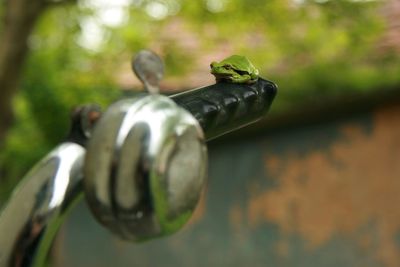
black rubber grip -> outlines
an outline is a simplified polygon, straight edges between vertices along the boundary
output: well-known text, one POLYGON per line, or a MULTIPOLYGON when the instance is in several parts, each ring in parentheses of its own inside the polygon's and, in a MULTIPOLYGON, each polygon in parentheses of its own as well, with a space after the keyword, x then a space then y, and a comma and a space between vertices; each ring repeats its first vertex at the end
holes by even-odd
POLYGON ((277 92, 277 86, 273 82, 259 78, 257 82, 251 85, 243 84, 238 84, 223 82, 219 82, 213 85, 195 89, 174 95, 170 96, 176 103, 190 112, 199 122, 205 133, 207 141, 209 140, 254 122, 262 118, 268 110, 277 92))

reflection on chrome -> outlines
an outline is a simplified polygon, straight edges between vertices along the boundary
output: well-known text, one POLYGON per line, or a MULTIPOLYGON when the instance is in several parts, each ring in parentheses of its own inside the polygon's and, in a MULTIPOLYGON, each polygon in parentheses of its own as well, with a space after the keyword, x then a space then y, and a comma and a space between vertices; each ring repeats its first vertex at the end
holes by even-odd
POLYGON ((185 224, 191 215, 197 203, 205 182, 207 165, 207 155, 203 131, 195 118, 188 112, 179 106, 168 97, 159 95, 148 95, 132 99, 125 99, 115 103, 105 112, 98 122, 87 145, 87 150, 84 169, 85 176, 84 183, 85 195, 94 217, 103 225, 123 239, 135 241, 168 235, 177 231, 185 224))
POLYGON ((46 263, 48 253, 58 229, 62 222, 62 218, 82 192, 81 184, 82 182, 82 166, 85 149, 79 145, 74 143, 63 143, 53 150, 26 175, 0 214, 0 267, 42 266, 46 263))

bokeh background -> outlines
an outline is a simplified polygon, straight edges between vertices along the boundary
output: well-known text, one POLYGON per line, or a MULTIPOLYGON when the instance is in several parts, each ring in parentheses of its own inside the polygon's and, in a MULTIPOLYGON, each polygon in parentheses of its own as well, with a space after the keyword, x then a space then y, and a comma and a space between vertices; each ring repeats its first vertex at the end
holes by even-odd
POLYGON ((141 85, 131 72, 130 61, 133 54, 143 48, 157 52, 165 62, 166 74, 161 86, 163 92, 172 93, 210 84, 215 81, 209 73, 209 62, 234 54, 246 55, 259 69, 262 76, 278 84, 279 92, 267 117, 253 126, 221 138, 210 143, 210 171, 207 189, 190 224, 177 234, 169 238, 141 244, 128 244, 114 238, 95 222, 83 204, 74 211, 62 231, 53 252, 54 266, 235 266, 400 266, 400 110, 400 2, 396 0, 226 0, 7 0, 0 3, 0 14, 3 18, 0 31, 0 206, 4 203, 17 183, 28 169, 64 138, 68 131, 70 113, 74 106, 86 103, 97 103, 105 108, 114 101, 141 89, 141 85))

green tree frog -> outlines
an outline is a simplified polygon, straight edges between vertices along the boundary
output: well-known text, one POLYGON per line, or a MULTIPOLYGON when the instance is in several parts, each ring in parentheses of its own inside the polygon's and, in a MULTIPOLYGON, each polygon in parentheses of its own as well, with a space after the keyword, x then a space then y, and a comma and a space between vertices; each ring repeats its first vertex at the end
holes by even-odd
POLYGON ((245 83, 250 84, 256 82, 258 78, 259 72, 248 59, 247 57, 238 55, 233 55, 219 62, 212 62, 210 65, 211 69, 211 73, 215 76, 217 81, 228 81, 234 83, 245 83))

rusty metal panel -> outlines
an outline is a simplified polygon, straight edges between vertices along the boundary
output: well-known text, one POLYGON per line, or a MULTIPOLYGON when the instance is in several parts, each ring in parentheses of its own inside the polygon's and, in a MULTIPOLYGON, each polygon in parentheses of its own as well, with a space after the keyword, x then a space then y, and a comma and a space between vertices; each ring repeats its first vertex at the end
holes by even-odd
POLYGON ((210 149, 210 167, 208 187, 190 223, 179 233, 171 237, 138 244, 131 244, 116 239, 94 221, 84 205, 75 210, 63 230, 57 246, 56 266, 224 266, 350 266, 374 266, 400 267, 400 156, 400 106, 380 108, 372 113, 355 116, 348 119, 284 131, 249 140, 245 138, 238 142, 216 146, 210 149))

